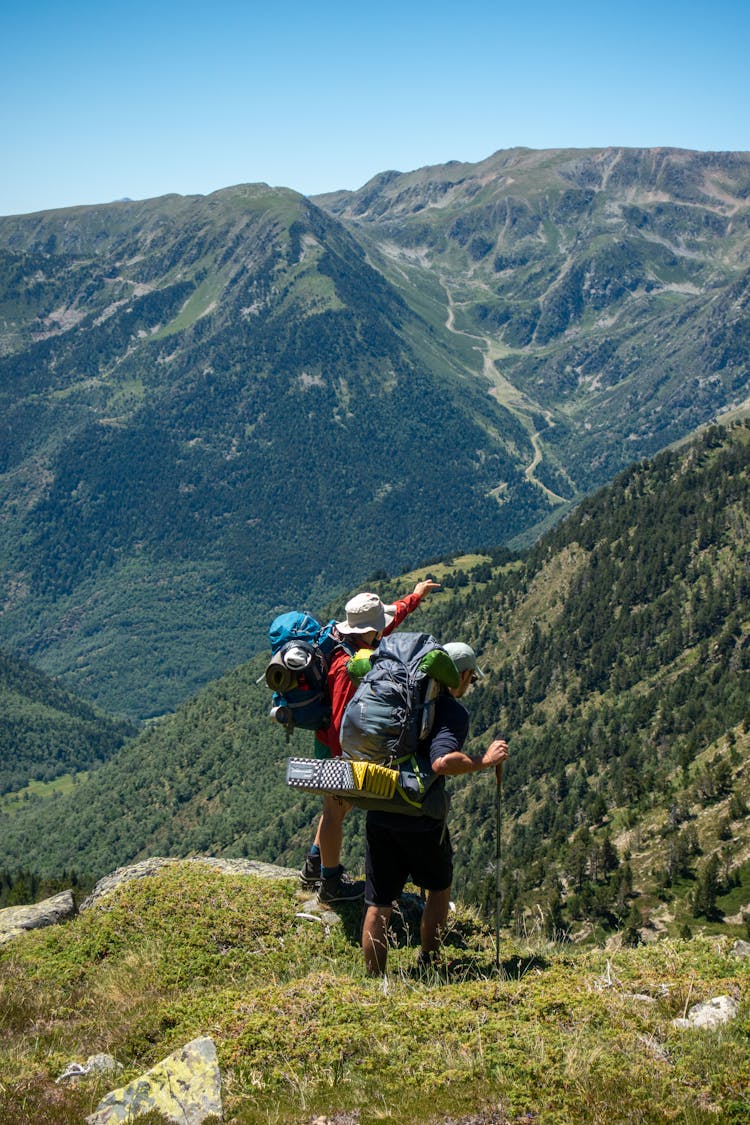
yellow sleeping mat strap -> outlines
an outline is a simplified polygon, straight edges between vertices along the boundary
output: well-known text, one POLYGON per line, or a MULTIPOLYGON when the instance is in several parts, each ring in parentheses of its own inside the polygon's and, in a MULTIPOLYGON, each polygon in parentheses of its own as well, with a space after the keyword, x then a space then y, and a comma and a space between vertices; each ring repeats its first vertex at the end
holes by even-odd
POLYGON ((357 789, 365 791, 374 795, 389 798, 394 795, 398 776, 397 771, 378 764, 361 761, 352 761, 351 766, 354 776, 357 789))

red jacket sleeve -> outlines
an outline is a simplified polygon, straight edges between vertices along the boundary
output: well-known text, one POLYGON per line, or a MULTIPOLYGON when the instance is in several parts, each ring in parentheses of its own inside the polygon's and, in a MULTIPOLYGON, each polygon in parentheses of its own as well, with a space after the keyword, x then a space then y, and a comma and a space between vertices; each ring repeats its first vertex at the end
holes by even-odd
POLYGON ((406 617, 416 609, 420 603, 421 599, 420 595, 412 593, 399 600, 395 603, 396 607, 396 613, 394 619, 388 627, 384 630, 384 634, 388 635, 400 625, 404 621, 406 617))

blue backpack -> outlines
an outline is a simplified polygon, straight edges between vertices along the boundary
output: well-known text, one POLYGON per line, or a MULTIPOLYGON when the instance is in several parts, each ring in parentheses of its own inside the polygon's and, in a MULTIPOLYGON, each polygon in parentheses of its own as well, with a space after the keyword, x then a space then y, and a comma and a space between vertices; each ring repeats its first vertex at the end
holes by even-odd
POLYGON ((334 620, 323 626, 310 613, 294 611, 276 617, 269 628, 269 638, 272 656, 264 674, 267 685, 273 692, 270 717, 285 727, 288 739, 296 727, 313 731, 327 726, 331 720, 331 709, 327 681, 330 660, 337 648, 342 647, 351 652, 348 646, 334 634, 334 620))

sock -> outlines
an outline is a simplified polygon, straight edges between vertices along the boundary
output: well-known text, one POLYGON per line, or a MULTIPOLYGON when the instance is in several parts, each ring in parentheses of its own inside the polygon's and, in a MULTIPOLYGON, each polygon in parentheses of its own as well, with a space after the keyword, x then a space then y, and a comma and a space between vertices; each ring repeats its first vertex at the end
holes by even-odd
POLYGON ((339 865, 333 868, 328 868, 324 866, 321 866, 321 877, 324 879, 330 878, 336 876, 339 872, 339 865))
POLYGON ((313 843, 309 850, 309 856, 320 856, 320 848, 317 844, 313 843))

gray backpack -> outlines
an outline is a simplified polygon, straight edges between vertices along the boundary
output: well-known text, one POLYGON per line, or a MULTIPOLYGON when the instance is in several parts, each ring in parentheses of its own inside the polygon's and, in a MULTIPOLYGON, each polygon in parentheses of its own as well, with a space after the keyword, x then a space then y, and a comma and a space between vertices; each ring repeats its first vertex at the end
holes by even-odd
POLYGON ((417 753, 419 743, 431 733, 436 698, 444 687, 458 687, 459 674, 448 654, 431 635, 420 633, 397 632, 381 641, 371 660, 371 668, 364 676, 346 708, 339 734, 343 756, 350 759, 392 765, 402 762, 417 753))
POLYGON ((287 765, 287 785, 306 792, 331 792, 359 807, 416 816, 428 816, 444 822, 448 811, 448 798, 442 778, 432 772, 429 761, 418 754, 419 743, 431 733, 437 696, 444 687, 458 687, 459 673, 446 651, 430 635, 400 632, 382 640, 371 658, 371 664, 346 708, 339 732, 343 756, 327 760, 290 758, 287 765))

